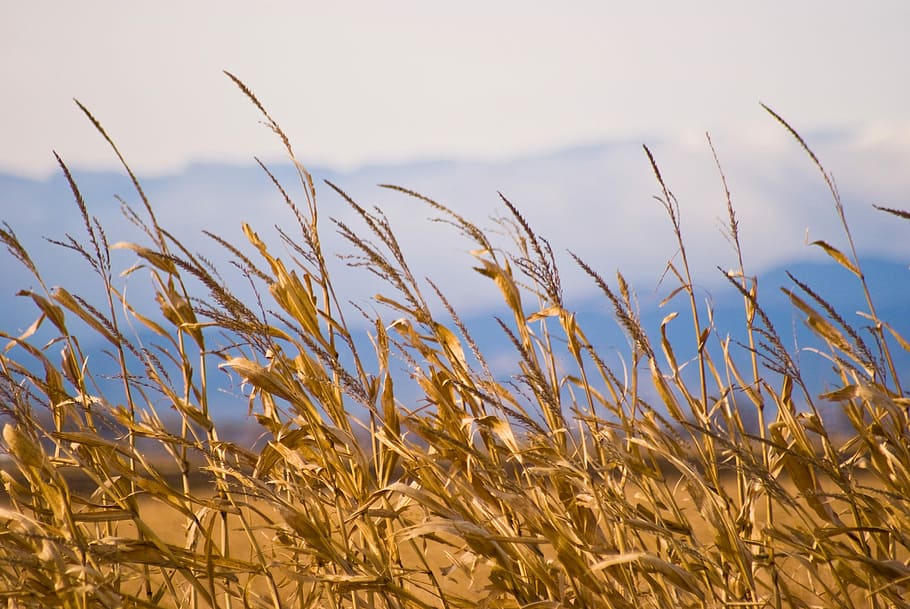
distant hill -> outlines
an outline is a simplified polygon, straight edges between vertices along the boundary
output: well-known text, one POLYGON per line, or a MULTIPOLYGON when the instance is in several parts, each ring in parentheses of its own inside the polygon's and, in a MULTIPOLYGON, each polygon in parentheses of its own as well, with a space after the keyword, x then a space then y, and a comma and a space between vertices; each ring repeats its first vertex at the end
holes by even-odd
MULTIPOLYGON (((514 360, 492 315, 500 298, 489 282, 472 271, 471 244, 448 225, 427 221, 440 215, 414 198, 376 186, 381 183, 398 184, 432 197, 485 228, 496 227, 493 218, 508 215, 498 193, 510 198, 534 229, 554 246, 568 300, 590 329, 588 337, 606 350, 624 351, 626 340, 611 318, 611 307, 566 253, 577 253, 610 282, 619 268, 638 291, 645 327, 657 337, 661 320, 671 309, 681 312, 668 331, 682 355, 694 344, 682 299, 660 309, 656 305, 672 286, 658 286, 666 260, 676 255, 671 228, 662 205, 652 197, 662 192, 638 142, 615 142, 575 147, 508 161, 433 161, 364 167, 342 172, 314 167, 326 251, 342 254, 352 250, 336 233, 331 217, 364 231, 354 211, 322 180, 329 180, 366 207, 378 206, 388 216, 417 277, 433 276, 476 333, 482 349, 498 357, 502 373, 514 371, 514 360)), ((784 144, 765 148, 716 140, 735 204, 747 266, 759 275, 760 300, 784 341, 802 346, 815 345, 778 286, 791 284, 783 269, 806 281, 832 302, 850 324, 867 325, 855 312, 866 308, 853 276, 836 266, 817 248, 805 247, 805 234, 840 245, 842 232, 823 181, 803 153, 784 139, 784 144)), ((279 243, 272 226, 278 225, 294 234, 294 219, 266 173, 252 165, 196 164, 177 174, 141 180, 160 222, 186 244, 215 262, 231 284, 245 290, 246 280, 229 265, 223 249, 200 234, 203 229, 219 234, 251 254, 238 227, 247 220, 271 243, 279 243)), ((862 168, 871 161, 851 139, 824 138, 819 155, 848 177, 838 183, 881 317, 910 337, 907 223, 872 210, 872 202, 899 208, 910 179, 905 172, 886 172, 878 164, 866 180, 862 168)), ((650 145, 675 196, 700 298, 711 298, 718 333, 742 339, 742 299, 714 267, 732 267, 733 251, 722 235, 727 206, 713 160, 705 146, 664 140, 650 145)), ((60 173, 39 181, 0 173, 0 212, 34 256, 50 285, 62 284, 92 300, 99 297, 90 269, 79 257, 46 243, 41 237, 64 240, 67 233, 81 239, 85 232, 68 185, 60 173)), ((91 214, 98 217, 110 241, 146 239, 120 215, 120 197, 145 217, 140 200, 124 174, 73 170, 91 214)), ((36 317, 31 301, 13 295, 37 284, 10 256, 2 256, 0 290, 4 332, 19 333, 36 317)), ((369 309, 371 295, 385 288, 366 273, 331 258, 340 293, 369 309)), ((822 358, 804 349, 800 357, 815 386, 823 387, 827 368, 822 358)), ((297 203, 304 205, 293 166, 281 164, 271 168, 297 203)), ((123 284, 131 298, 149 300, 141 273, 123 284)), ((115 251, 112 258, 117 272, 136 262, 131 252, 115 251)), ((226 397, 225 417, 246 411, 242 400, 226 397)), ((104 359, 98 345, 90 346, 95 363, 104 359)), ((903 353, 898 363, 905 368, 909 362, 903 353)))

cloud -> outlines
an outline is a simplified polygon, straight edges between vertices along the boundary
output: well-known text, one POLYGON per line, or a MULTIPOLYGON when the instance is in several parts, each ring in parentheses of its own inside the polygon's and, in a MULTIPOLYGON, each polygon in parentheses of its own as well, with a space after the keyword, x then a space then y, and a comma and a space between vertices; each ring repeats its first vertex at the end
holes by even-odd
MULTIPOLYGON (((609 280, 618 269, 646 291, 655 289, 668 259, 679 260, 670 222, 656 196, 663 196, 639 141, 626 140, 576 147, 508 161, 485 162, 445 161, 363 167, 340 173, 314 167, 315 177, 330 179, 365 207, 377 206, 388 216, 417 277, 433 276, 460 310, 470 313, 487 309, 499 299, 494 286, 471 270, 470 244, 450 226, 428 221, 439 214, 418 200, 376 186, 380 183, 396 183, 432 197, 484 228, 498 229, 493 218, 509 215, 497 192, 515 204, 536 232, 550 241, 563 268, 566 292, 578 299, 594 293, 594 286, 572 263, 567 252, 574 251, 609 280)), ((765 132, 714 134, 713 138, 733 197, 748 271, 755 273, 786 262, 825 258, 821 251, 804 245, 807 231, 810 240, 823 239, 840 249, 847 246, 831 197, 818 169, 785 131, 771 122, 765 132)), ((248 222, 288 260, 294 256, 273 231, 276 224, 294 235, 294 218, 265 174, 257 166, 199 165, 143 182, 160 222, 188 245, 216 262, 235 287, 246 282, 226 261, 224 250, 200 234, 203 229, 220 235, 248 252, 239 224, 248 222)), ((906 224, 872 209, 871 203, 905 208, 910 177, 902 169, 910 155, 910 129, 891 131, 873 130, 807 134, 806 138, 836 180, 857 245, 862 254, 906 261, 906 224)), ((709 288, 721 281, 714 267, 734 267, 736 255, 723 235, 727 206, 718 171, 703 135, 681 136, 647 142, 676 201, 688 255, 699 282, 709 288)), ((86 264, 40 240, 42 236, 60 239, 85 233, 66 183, 58 176, 42 181, 4 176, 0 181, 3 214, 48 273, 48 281, 81 287, 91 284, 86 264)), ((144 239, 140 233, 121 218, 116 194, 140 211, 139 198, 121 174, 76 171, 75 176, 94 215, 98 216, 111 241, 144 239)), ((341 255, 354 251, 337 234, 329 219, 335 218, 361 231, 365 228, 348 205, 324 183, 317 184, 325 249, 341 255)), ((341 293, 363 304, 376 291, 386 288, 361 269, 348 269, 341 259, 332 258, 341 293)), ((7 258, 4 301, 16 290, 34 283, 7 258)), ((289 166, 274 167, 299 205, 304 203, 289 166)), ((20 329, 31 322, 19 301, 9 319, 20 329)), ((134 263, 131 253, 119 251, 113 256, 119 270, 134 263)), ((135 292, 144 289, 141 280, 131 279, 128 287, 135 292)))
POLYGON ((727 6, 705 0, 658 7, 645 3, 574 2, 570 5, 511 1, 490 2, 359 4, 277 2, 251 10, 240 2, 160 2, 144 5, 87 0, 48 8, 40 3, 8 3, 0 29, 0 54, 17 60, 0 62, 7 111, 0 113, 0 166, 39 174, 52 169, 51 149, 67 152, 83 166, 113 167, 115 160, 70 100, 75 96, 88 106, 142 171, 166 173, 196 159, 246 160, 252 148, 262 157, 281 152, 258 124, 258 113, 221 73, 226 68, 244 79, 309 156, 336 166, 378 159, 424 158, 427 154, 499 159, 589 138, 665 132, 683 125, 709 129, 765 123, 756 101, 769 101, 808 128, 850 124, 873 117, 906 120, 910 106, 910 80, 901 77, 910 48, 905 32, 910 10, 903 0, 866 3, 860 16, 854 2, 815 0, 770 7, 763 4, 727 6))

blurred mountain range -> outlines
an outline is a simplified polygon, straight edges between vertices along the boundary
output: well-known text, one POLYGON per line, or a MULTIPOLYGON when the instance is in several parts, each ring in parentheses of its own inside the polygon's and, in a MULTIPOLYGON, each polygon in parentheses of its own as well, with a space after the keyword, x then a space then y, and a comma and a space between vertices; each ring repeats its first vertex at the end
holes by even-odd
MULTIPOLYGON (((588 337, 604 349, 624 351, 626 342, 610 315, 611 307, 567 253, 575 252, 610 282, 620 269, 639 295, 645 327, 657 337, 661 319, 677 306, 683 314, 671 324, 670 334, 682 353, 694 343, 682 300, 656 306, 674 287, 662 279, 668 259, 679 260, 672 228, 661 201, 662 190, 639 142, 615 142, 582 146, 509 161, 435 161, 366 167, 344 172, 312 167, 316 179, 325 251, 342 255, 354 251, 336 232, 330 218, 362 231, 365 227, 343 198, 324 183, 330 181, 363 206, 380 208, 388 217, 417 277, 432 276, 478 336, 481 348, 496 355, 498 369, 507 374, 515 364, 492 315, 504 315, 493 284, 472 270, 471 244, 449 226, 430 221, 440 215, 423 202, 377 184, 397 184, 433 198, 487 230, 504 232, 495 219, 509 215, 499 196, 514 203, 535 231, 552 243, 562 275, 567 300, 589 326, 588 337)), ((854 312, 867 309, 856 279, 806 241, 823 240, 846 250, 846 241, 831 196, 817 168, 785 134, 751 141, 714 139, 736 212, 748 274, 758 276, 760 300, 787 345, 796 346, 816 387, 824 387, 827 367, 779 286, 793 286, 785 270, 814 286, 851 324, 869 325, 854 312)), ((834 176, 880 316, 910 337, 908 223, 873 209, 872 204, 906 208, 910 173, 900 169, 907 162, 892 150, 887 155, 852 133, 815 134, 816 152, 834 176)), ((229 262, 223 248, 201 234, 202 229, 219 234, 254 257, 239 228, 246 220, 284 257, 293 255, 272 229, 277 225, 294 234, 294 217, 264 171, 253 163, 247 166, 204 164, 190 166, 178 174, 141 179, 159 221, 191 250, 201 252, 221 269, 227 282, 245 294, 246 279, 229 262)), ((718 334, 742 340, 742 298, 718 270, 736 266, 736 256, 725 234, 728 224, 726 196, 709 147, 703 141, 682 138, 649 144, 673 195, 699 295, 711 302, 718 334)), ((85 228, 62 172, 39 180, 0 173, 0 218, 18 234, 51 285, 62 285, 94 302, 99 296, 97 280, 79 257, 42 239, 84 238, 85 228)), ((120 213, 124 203, 145 217, 139 198, 125 174, 74 170, 73 175, 88 206, 110 241, 145 241, 145 236, 120 213)), ((16 335, 32 322, 36 314, 29 299, 14 296, 21 289, 36 288, 36 281, 10 256, 0 256, 2 331, 16 335)), ((372 308, 370 296, 386 288, 365 271, 348 267, 342 258, 332 258, 338 292, 360 305, 372 308)), ((280 163, 270 168, 299 205, 305 205, 293 165, 280 163)), ((152 303, 141 273, 122 280, 127 295, 139 302, 152 303)), ((131 251, 117 250, 112 253, 115 270, 122 270, 137 262, 131 251)), ((900 364, 905 370, 910 360, 901 356, 900 364)))

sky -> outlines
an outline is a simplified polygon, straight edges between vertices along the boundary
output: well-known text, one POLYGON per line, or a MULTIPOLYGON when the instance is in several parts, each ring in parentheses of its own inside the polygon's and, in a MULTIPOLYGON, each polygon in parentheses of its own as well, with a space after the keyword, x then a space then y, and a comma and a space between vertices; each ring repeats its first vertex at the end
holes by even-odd
MULTIPOLYGON (((377 205, 387 214, 417 277, 434 277, 461 314, 487 316, 500 299, 491 283, 472 271, 471 247, 449 226, 426 222, 432 211, 404 196, 375 187, 394 182, 431 196, 486 229, 505 211, 496 192, 502 191, 553 246, 569 301, 602 302, 602 295, 568 255, 576 252, 611 283, 620 269, 651 306, 673 289, 661 280, 668 259, 679 259, 668 220, 653 196, 661 193, 641 146, 649 145, 680 204, 682 227, 700 296, 732 294, 716 267, 733 267, 736 256, 722 234, 727 201, 704 133, 711 132, 736 205, 747 269, 755 275, 797 262, 826 260, 813 239, 848 247, 823 179, 793 138, 760 107, 766 103, 799 130, 835 177, 861 255, 887 260, 903 273, 909 261, 907 223, 876 211, 871 204, 910 209, 910 35, 910 4, 905 0, 860 3, 834 0, 744 2, 482 1, 293 2, 183 1, 132 3, 109 0, 0 2, 0 220, 13 227, 52 284, 103 302, 86 264, 42 240, 85 233, 52 151, 67 162, 111 241, 143 240, 121 217, 116 194, 139 206, 112 152, 72 100, 77 99, 103 124, 146 187, 161 222, 186 244, 215 262, 240 291, 247 282, 201 232, 204 228, 243 248, 240 222, 249 221, 286 259, 292 255, 273 229, 294 223, 270 181, 252 164, 255 156, 283 172, 284 150, 256 109, 222 72, 227 69, 248 84, 288 135, 300 160, 366 205, 377 205)), ((13 295, 36 282, 10 256, 0 256, 0 331, 20 333, 35 319, 30 301, 13 295)), ((363 307, 379 289, 366 272, 332 256, 333 286, 363 307)), ((351 253, 327 220, 330 216, 355 225, 357 216, 320 182, 323 244, 332 253, 351 253)), ((148 281, 137 274, 118 280, 133 302, 147 302, 148 281)), ((117 271, 138 261, 128 249, 111 254, 117 271)))
MULTIPOLYGON (((120 218, 115 193, 137 203, 128 186, 98 171, 119 171, 116 157, 72 100, 77 98, 96 116, 146 183, 161 218, 193 246, 203 247, 202 228, 238 239, 241 221, 253 221, 260 230, 290 220, 273 187, 259 170, 229 179, 224 172, 252 167, 254 156, 279 165, 286 158, 278 139, 262 124, 259 112, 223 73, 226 69, 248 84, 289 136, 301 161, 331 177, 364 204, 379 204, 394 221, 403 243, 425 270, 467 284, 471 264, 460 256, 439 256, 440 233, 426 224, 428 212, 374 185, 391 181, 432 196, 486 228, 503 210, 496 191, 508 196, 571 266, 568 249, 590 260, 608 277, 618 268, 653 287, 675 250, 662 210, 651 198, 660 192, 641 146, 649 145, 680 204, 692 262, 711 275, 730 250, 721 233, 726 200, 704 132, 712 133, 743 227, 743 249, 756 272, 822 252, 805 244, 818 238, 846 248, 824 181, 792 137, 759 106, 767 103, 801 132, 836 178, 862 253, 907 262, 905 225, 872 209, 872 204, 910 208, 910 78, 904 77, 910 50, 910 3, 818 1, 746 3, 492 2, 429 3, 425 2, 131 2, 97 1, 4 3, 0 29, 0 173, 25 181, 0 180, 0 216, 51 262, 60 258, 40 237, 57 238, 82 226, 52 153, 58 151, 89 195, 91 212, 112 228, 120 218)), ((337 196, 320 186, 330 216, 353 219, 337 196)), ((465 289, 461 303, 481 308, 490 302, 465 289)), ((446 251, 466 253, 467 244, 446 240, 446 251)), ((51 263, 64 277, 79 278, 78 270, 51 263)), ((343 252, 345 246, 330 233, 331 247, 343 252)), ((574 285, 594 287, 582 273, 574 285)))
POLYGON ((0 25, 0 82, 5 83, 0 103, 0 171, 41 178, 54 171, 53 149, 73 166, 88 169, 114 168, 116 160, 71 100, 78 97, 110 131, 136 170, 147 175, 172 173, 195 161, 249 162, 253 156, 280 159, 281 150, 252 107, 221 72, 228 69, 249 85, 295 142, 298 154, 309 162, 339 168, 437 158, 501 160, 567 146, 616 138, 700 137, 703 132, 761 135, 770 125, 758 102, 769 104, 802 130, 863 130, 872 134, 906 133, 910 124, 910 80, 904 76, 910 51, 910 5, 903 0, 862 3, 834 1, 739 3, 698 0, 683 3, 476 1, 440 3, 405 0, 386 2, 250 2, 220 1, 133 3, 92 0, 62 3, 38 0, 31 2, 4 2, 0 25))

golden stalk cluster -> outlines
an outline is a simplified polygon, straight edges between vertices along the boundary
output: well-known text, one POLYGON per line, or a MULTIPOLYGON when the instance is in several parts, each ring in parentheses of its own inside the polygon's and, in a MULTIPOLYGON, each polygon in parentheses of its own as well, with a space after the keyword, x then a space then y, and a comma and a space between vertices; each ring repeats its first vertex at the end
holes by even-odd
MULTIPOLYGON (((875 311, 834 182, 804 141, 775 113, 822 172, 850 244, 845 254, 825 241, 817 245, 855 276, 873 332, 865 339, 819 294, 798 279, 787 293, 841 379, 839 388, 817 396, 762 308, 761 295, 741 260, 737 219, 722 172, 732 242, 740 264, 727 277, 743 297, 743 340, 739 346, 714 326, 712 311, 696 300, 675 198, 646 148, 680 254, 666 266, 676 285, 663 304, 670 310, 656 334, 643 328, 634 293, 620 273, 612 284, 577 256, 574 260, 604 294, 629 342, 619 370, 611 367, 565 302, 554 253, 511 202, 502 198, 512 249, 496 248, 486 232, 451 209, 414 192, 389 186, 422 201, 472 242, 476 270, 499 289, 504 313, 498 321, 520 371, 507 380, 495 374, 440 285, 416 281, 388 219, 329 184, 355 211, 364 228, 336 225, 356 253, 349 261, 382 277, 388 289, 375 299, 391 317, 368 313, 372 353, 366 353, 342 295, 336 294, 321 242, 314 180, 294 155, 289 140, 247 87, 229 74, 262 113, 297 168, 304 205, 299 206, 263 164, 298 222, 292 257, 283 259, 249 226, 242 227, 255 255, 216 237, 260 290, 256 306, 237 297, 203 258, 189 251, 160 226, 139 182, 124 163, 146 211, 127 213, 147 236, 147 244, 109 243, 61 159, 85 225, 86 239, 60 242, 73 255, 84 258, 102 283, 107 300, 95 305, 62 288, 51 289, 9 225, 0 231, 9 253, 33 273, 38 320, 21 336, 8 336, 0 361, 5 497, 0 508, 0 601, 11 607, 437 608, 884 607, 907 606, 910 595, 910 453, 908 407, 891 351, 910 347, 875 311), (213 361, 243 381, 261 441, 252 448, 220 437, 207 370, 213 361), (156 313, 128 301, 115 282, 109 255, 111 248, 129 248, 140 261, 124 273, 147 272, 155 292, 156 313), (102 338, 119 369, 113 393, 85 355, 88 334, 102 338), (679 296, 692 326, 692 353, 680 354, 667 336, 679 296), (399 399, 397 362, 404 359, 421 395, 417 404, 399 399), (138 323, 154 335, 155 345, 129 338, 124 329, 138 323), (831 432, 830 410, 845 412, 850 433, 831 432)), ((82 108, 113 147, 101 124, 82 108)))

